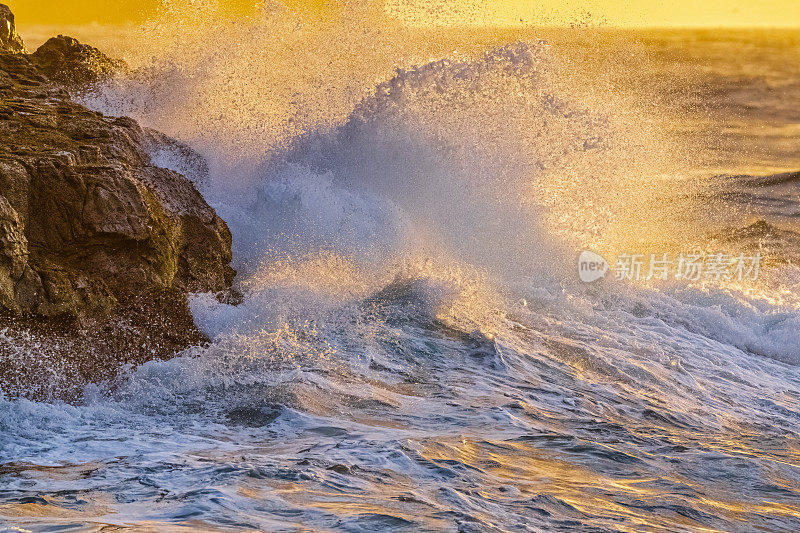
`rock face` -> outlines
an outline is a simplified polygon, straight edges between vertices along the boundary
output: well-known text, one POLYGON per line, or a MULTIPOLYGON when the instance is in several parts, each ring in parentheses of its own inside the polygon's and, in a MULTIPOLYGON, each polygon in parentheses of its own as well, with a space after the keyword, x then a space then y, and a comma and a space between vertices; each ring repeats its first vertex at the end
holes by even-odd
POLYGON ((0 52, 22 53, 25 51, 23 41, 16 32, 14 16, 8 6, 0 3, 0 52))
POLYGON ((133 119, 107 117, 74 103, 60 85, 64 72, 75 72, 75 57, 87 51, 73 40, 60 37, 50 41, 31 56, 0 51, 0 326, 23 331, 61 347, 38 359, 24 362, 2 343, 6 330, 0 330, 0 391, 25 393, 42 365, 70 366, 70 381, 58 387, 78 386, 81 381, 108 377, 110 371, 124 363, 139 363, 155 357, 165 357, 202 339, 191 318, 186 301, 186 293, 229 290, 235 273, 231 267, 231 236, 229 230, 188 179, 179 173, 154 165, 153 153, 190 153, 190 164, 197 168, 200 158, 175 140, 141 127, 133 119))
POLYGON ((67 87, 84 87, 111 77, 117 71, 125 68, 124 62, 112 60, 98 49, 88 45, 79 43, 75 38, 59 35, 48 40, 30 55, 30 59, 39 67, 40 71, 52 81, 67 87))

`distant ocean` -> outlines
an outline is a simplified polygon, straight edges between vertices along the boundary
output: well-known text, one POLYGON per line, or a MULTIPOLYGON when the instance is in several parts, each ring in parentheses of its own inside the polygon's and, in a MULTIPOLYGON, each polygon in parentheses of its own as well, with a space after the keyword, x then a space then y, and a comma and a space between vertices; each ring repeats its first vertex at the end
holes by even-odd
MULTIPOLYGON (((78 99, 90 107, 114 115, 128 115, 190 144, 208 158, 213 173, 197 187, 232 228, 241 304, 233 307, 201 293, 191 300, 196 323, 214 342, 124 373, 117 383, 89 383, 79 405, 11 398, 0 390, 0 526, 46 531, 119 529, 245 531, 800 531, 800 173, 800 61, 800 31, 615 31, 604 29, 406 29, 353 6, 336 21, 305 22, 281 11, 231 26, 179 17, 160 21, 119 41, 109 29, 86 29, 91 43, 127 59, 135 72, 78 99), (704 258, 759 259, 758 271, 680 277, 678 261, 693 254, 704 258), (603 281, 583 283, 578 276, 578 254, 586 249, 607 259, 610 269, 603 281), (645 274, 655 257, 671 261, 665 280, 645 274), (643 260, 641 280, 619 266, 634 255, 643 260)), ((173 153, 154 154, 161 165, 181 170, 173 153)), ((7 347, 31 345, 5 332, 0 340, 7 347)))

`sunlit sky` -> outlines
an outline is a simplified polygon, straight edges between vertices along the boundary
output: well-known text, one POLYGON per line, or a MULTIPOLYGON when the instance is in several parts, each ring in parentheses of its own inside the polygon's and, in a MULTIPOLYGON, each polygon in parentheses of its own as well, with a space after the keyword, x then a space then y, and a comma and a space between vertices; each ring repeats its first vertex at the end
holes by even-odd
MULTIPOLYGON (((388 0, 394 7, 394 12, 410 23, 450 23, 516 25, 521 23, 538 24, 568 24, 574 22, 600 23, 618 26, 800 26, 800 0, 484 0, 438 1, 426 0, 388 0)), ((30 24, 69 24, 138 22, 152 15, 156 10, 161 0, 4 0, 17 15, 18 22, 30 24)), ((290 4, 319 11, 326 0, 288 0, 290 4)), ((256 0, 220 0, 225 5, 239 11, 246 11, 256 0)), ((198 3, 205 0, 185 0, 198 3)))

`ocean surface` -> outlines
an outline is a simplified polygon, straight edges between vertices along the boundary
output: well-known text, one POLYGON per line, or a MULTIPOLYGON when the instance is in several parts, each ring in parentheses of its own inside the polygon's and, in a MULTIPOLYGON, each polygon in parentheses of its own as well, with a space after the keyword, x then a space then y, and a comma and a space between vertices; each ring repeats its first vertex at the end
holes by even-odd
MULTIPOLYGON (((0 530, 21 531, 664 531, 800 531, 800 209, 800 125, 800 31, 615 31, 597 28, 496 30, 401 27, 366 8, 349 7, 329 20, 308 20, 276 9, 233 25, 172 13, 133 34, 125 55, 135 72, 79 99, 96 110, 133 117, 188 143, 210 160, 210 176, 189 176, 232 228, 241 304, 233 307, 203 293, 191 297, 195 321, 213 342, 138 368, 125 369, 114 383, 88 383, 81 402, 34 401, 0 392, 0 530), (589 285, 578 276, 578 253, 597 252, 613 266, 624 256, 701 253, 761 258, 758 276, 618 280, 614 272, 589 285)), ((0 331, 6 352, 43 349, 36 339, 0 331)), ((153 154, 163 167, 184 168, 175 153, 153 154)))

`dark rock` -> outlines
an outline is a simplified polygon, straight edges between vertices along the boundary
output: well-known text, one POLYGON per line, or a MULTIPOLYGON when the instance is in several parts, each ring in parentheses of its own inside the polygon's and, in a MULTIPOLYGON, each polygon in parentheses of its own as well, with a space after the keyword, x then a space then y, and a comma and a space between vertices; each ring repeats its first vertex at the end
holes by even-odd
POLYGON ((231 425, 238 426, 253 427, 255 428, 268 426, 278 418, 282 412, 280 406, 250 407, 252 406, 241 406, 233 409, 228 412, 226 418, 231 425))
MULTIPOLYGON (((230 232, 190 181, 177 172, 152 165, 151 148, 164 140, 130 119, 113 119, 91 112, 65 99, 46 82, 29 85, 17 83, 0 93, 13 111, 0 121, 0 171, 0 225, 9 238, 1 252, 11 256, 14 264, 27 265, 40 275, 41 286, 34 287, 39 297, 33 301, 15 300, 4 307, 10 313, 49 316, 66 314, 76 316, 88 310, 113 308, 112 302, 146 290, 177 288, 183 291, 220 291, 229 286, 233 273, 230 267, 230 232), (35 97, 40 92, 47 96, 43 101, 35 97)), ((34 79, 35 66, 22 55, 0 55, 0 71, 14 74, 17 79, 34 79)), ((9 281, 19 284, 24 267, 9 269, 9 281)))
POLYGON ((60 35, 51 38, 38 48, 30 57, 31 61, 53 82, 69 88, 82 88, 109 79, 117 72, 126 69, 125 62, 113 60, 96 48, 79 42, 71 37, 60 35))
POLYGON ((24 44, 21 38, 16 32, 14 15, 6 4, 0 4, 0 52, 23 53, 25 52, 24 44))
POLYGON ((163 149, 176 158, 185 157, 187 168, 200 175, 208 171, 201 157, 186 146, 152 130, 143 129, 133 119, 106 117, 70 101, 67 92, 47 77, 58 79, 65 70, 54 63, 46 78, 31 55, 0 53, 0 324, 0 391, 6 394, 52 394, 69 397, 84 381, 111 378, 118 367, 171 356, 177 351, 205 340, 195 327, 187 303, 187 292, 228 291, 235 273, 231 267, 231 233, 185 175, 156 165, 151 155, 163 149), (21 337, 38 347, 32 351, 13 348, 21 337), (58 375, 49 387, 41 382, 47 375, 58 375))

